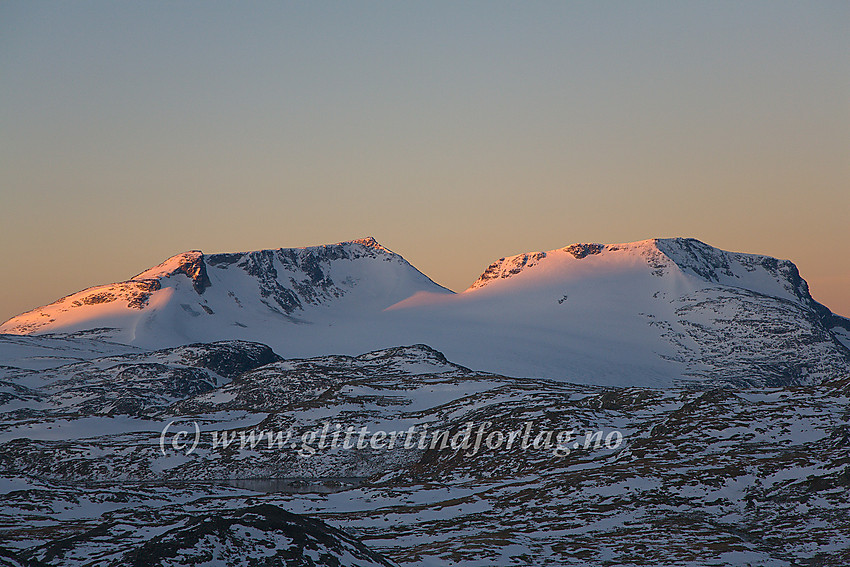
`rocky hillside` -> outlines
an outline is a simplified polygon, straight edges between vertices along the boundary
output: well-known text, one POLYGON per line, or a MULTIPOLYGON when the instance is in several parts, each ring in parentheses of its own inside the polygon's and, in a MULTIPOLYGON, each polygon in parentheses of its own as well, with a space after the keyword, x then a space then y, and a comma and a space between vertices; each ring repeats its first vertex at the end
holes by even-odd
POLYGON ((701 389, 605 388, 473 372, 423 344, 362 354, 282 361, 260 344, 233 342, 95 358, 45 370, 3 369, 6 387, 27 389, 28 394, 4 398, 0 407, 0 532, 7 564, 89 565, 94 564, 194 565, 203 561, 241 561, 245 565, 319 565, 511 565, 846 565, 850 559, 850 383, 846 377, 815 386, 701 389), (462 436, 469 424, 507 433, 531 425, 533 433, 573 431, 563 442, 472 451, 466 446, 319 447, 317 439, 302 436, 337 423, 376 430, 439 430, 462 436), (142 380, 134 410, 108 412, 58 396, 64 374, 73 392, 83 392, 86 372, 91 372, 92 391, 110 401, 99 385, 118 372, 151 364, 197 372, 204 389, 169 390, 167 385, 142 380), (213 447, 212 433, 238 439, 269 430, 296 432, 295 444, 213 447), (192 453, 159 444, 164 425, 190 432, 198 425, 201 439, 192 453), (622 433, 622 443, 605 444, 613 430, 622 433), (306 442, 316 450, 299 451, 306 442))

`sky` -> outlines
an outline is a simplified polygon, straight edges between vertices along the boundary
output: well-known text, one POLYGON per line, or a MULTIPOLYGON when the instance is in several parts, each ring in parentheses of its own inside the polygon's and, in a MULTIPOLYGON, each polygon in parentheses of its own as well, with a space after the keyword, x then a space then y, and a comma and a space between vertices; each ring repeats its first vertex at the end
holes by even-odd
POLYGON ((497 258, 581 242, 616 243, 671 236, 694 237, 723 249, 771 255, 795 261, 817 300, 850 317, 850 2, 250 2, 53 2, 5 0, 0 9, 0 321, 89 286, 124 280, 181 251, 225 252, 322 244, 372 236, 441 284, 460 292, 497 258))

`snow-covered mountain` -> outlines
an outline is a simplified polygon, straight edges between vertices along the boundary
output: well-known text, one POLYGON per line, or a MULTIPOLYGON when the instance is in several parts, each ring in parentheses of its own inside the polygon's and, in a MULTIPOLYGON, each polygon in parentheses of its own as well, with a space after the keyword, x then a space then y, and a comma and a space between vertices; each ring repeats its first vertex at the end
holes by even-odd
POLYGON ((218 564, 271 565, 582 565, 591 564, 846 565, 850 556, 849 452, 850 322, 816 302, 791 261, 722 251, 692 239, 660 239, 616 245, 584 244, 499 259, 458 295, 441 287, 371 238, 326 246, 229 254, 183 253, 125 282, 91 288, 7 321, 0 331, 0 383, 0 565, 149 565, 218 564), (537 431, 575 430, 577 438, 566 453, 510 447, 471 453, 451 446, 385 445, 301 448, 333 424, 379 431, 446 431, 454 438, 470 424, 516 435, 529 423, 537 431), (262 432, 293 432, 292 443, 239 446, 216 446, 216 438, 262 439, 262 432), (171 426, 197 431, 192 451, 167 450, 166 434, 171 426), (589 446, 594 431, 622 433, 622 446, 589 446))
POLYGON ((516 376, 541 377, 595 384, 661 386, 690 382, 776 385, 814 383, 850 373, 850 322, 815 301, 793 263, 765 256, 722 251, 694 239, 656 239, 624 244, 576 244, 551 251, 522 254, 494 261, 466 291, 455 294, 433 282, 403 259, 370 238, 327 246, 207 255, 197 251, 180 254, 126 282, 91 288, 14 318, 0 326, 0 332, 16 334, 69 333, 80 332, 143 348, 160 348, 195 342, 239 339, 265 343, 286 358, 338 354, 352 354, 405 344, 427 343, 466 367, 516 376))
POLYGON ((298 335, 305 325, 329 326, 338 320, 359 320, 419 292, 448 294, 452 292, 436 284, 401 257, 380 245, 372 237, 330 245, 209 255, 196 250, 178 254, 124 282, 92 287, 11 319, 0 327, 2 333, 33 334, 93 331, 87 334, 143 347, 162 347, 201 341, 275 335, 298 335))
POLYGON ((404 339, 427 343, 466 366, 514 375, 557 378, 572 382, 618 385, 665 385, 686 381, 750 384, 790 384, 809 383, 850 373, 849 320, 835 315, 812 298, 794 263, 765 256, 722 251, 693 239, 674 238, 619 244, 577 244, 550 251, 523 254, 494 261, 466 292, 453 296, 418 295, 393 306, 390 310, 408 318, 408 328, 415 328, 420 319, 430 323, 404 339), (427 327, 436 328, 439 322, 440 336, 427 334, 427 327))

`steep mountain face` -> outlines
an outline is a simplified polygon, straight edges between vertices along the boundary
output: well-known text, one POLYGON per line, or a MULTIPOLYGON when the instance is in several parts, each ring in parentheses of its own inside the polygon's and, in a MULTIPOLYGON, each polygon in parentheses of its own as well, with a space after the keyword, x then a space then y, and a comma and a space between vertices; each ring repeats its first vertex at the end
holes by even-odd
POLYGON ((764 256, 723 251, 693 239, 674 238, 622 244, 576 244, 560 249, 503 258, 491 265, 464 293, 454 294, 432 282, 403 259, 369 239, 319 247, 208 255, 196 251, 178 255, 126 282, 89 289, 5 322, 0 328, 4 333, 80 332, 146 348, 235 339, 267 343, 286 358, 357 353, 404 344, 424 343, 435 347, 465 366, 504 374, 598 384, 664 386, 683 383, 757 385, 809 384, 850 373, 850 322, 815 301, 793 263, 764 256))
POLYGON ((101 337, 145 347, 161 347, 200 341, 263 336, 300 324, 331 324, 337 319, 353 319, 377 312, 418 292, 451 293, 422 274, 400 256, 383 247, 371 238, 336 244, 296 249, 263 250, 243 253, 205 255, 197 250, 177 255, 125 282, 90 288, 11 319, 0 327, 0 332, 18 334, 57 332, 97 331, 101 337))
POLYGON ((804 384, 850 373, 850 353, 844 340, 848 322, 812 299, 807 286, 792 262, 763 256, 722 251, 692 239, 675 238, 609 245, 577 244, 561 249, 503 258, 492 264, 464 293, 446 297, 415 297, 390 309, 414 328, 422 318, 441 325, 442 337, 423 330, 405 337, 433 345, 467 366, 513 375, 558 378, 573 382, 625 385, 634 384, 663 386, 678 383, 761 385, 804 384))

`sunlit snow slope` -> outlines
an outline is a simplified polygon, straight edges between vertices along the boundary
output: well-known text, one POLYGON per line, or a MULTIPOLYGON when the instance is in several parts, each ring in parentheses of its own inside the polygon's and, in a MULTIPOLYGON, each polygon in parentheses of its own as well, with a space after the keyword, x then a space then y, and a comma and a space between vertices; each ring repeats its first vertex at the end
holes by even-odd
MULTIPOLYGON (((307 327, 326 329, 338 321, 358 321, 418 292, 452 294, 418 271, 400 256, 382 247, 372 238, 349 242, 297 249, 264 250, 242 253, 206 255, 197 250, 179 254, 125 282, 90 288, 14 318, 0 326, 0 332, 19 334, 65 333, 87 330, 98 330, 89 334, 144 347, 161 347, 200 341, 261 336, 280 346, 291 337, 307 347, 325 333, 312 333, 309 340, 299 340, 307 327)), ((325 353, 324 344, 314 344, 313 351, 325 353)))
POLYGON ((227 339, 246 339, 270 344, 283 357, 348 354, 405 344, 426 343, 464 366, 512 375, 542 377, 584 383, 661 386, 685 382, 781 385, 811 383, 850 373, 850 351, 844 343, 850 323, 813 300, 793 263, 769 257, 721 251, 696 240, 676 238, 613 245, 578 244, 559 249, 504 258, 492 264, 469 289, 457 295, 437 285, 396 254, 368 239, 318 247, 207 255, 195 251, 178 255, 126 282, 88 289, 7 321, 0 332, 19 334, 100 330, 99 336, 145 348, 227 339))

